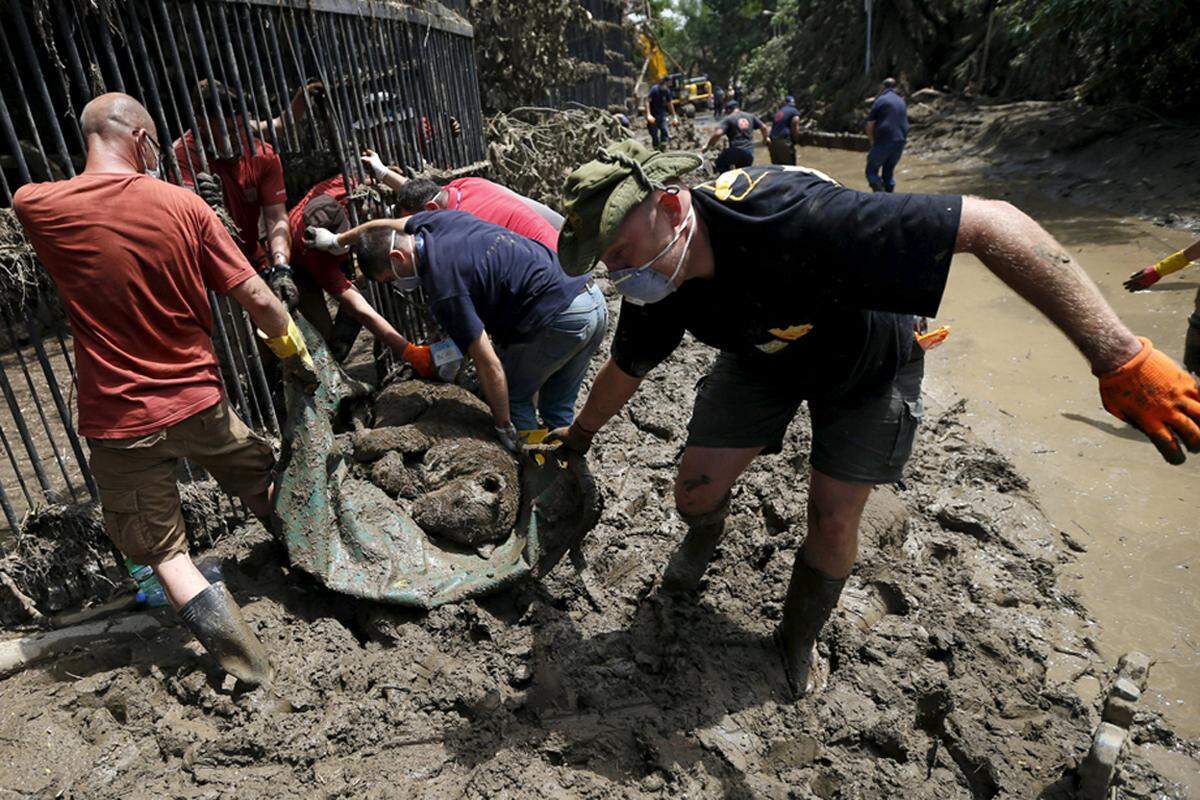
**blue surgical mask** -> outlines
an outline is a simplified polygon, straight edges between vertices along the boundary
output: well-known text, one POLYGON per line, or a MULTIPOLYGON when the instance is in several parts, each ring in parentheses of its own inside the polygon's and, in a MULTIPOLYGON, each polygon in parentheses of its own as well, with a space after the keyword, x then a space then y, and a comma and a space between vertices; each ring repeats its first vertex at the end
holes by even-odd
POLYGON ((686 258, 695 229, 694 218, 694 207, 692 207, 679 230, 668 244, 653 258, 641 266, 612 271, 608 274, 615 288, 631 303, 639 306, 659 302, 677 290, 674 282, 679 273, 686 258), (675 268, 670 277, 666 277, 661 273, 653 269, 653 265, 675 245, 686 226, 688 234, 675 268))
MULTIPOLYGON (((400 275, 394 262, 389 262, 394 276, 393 286, 400 291, 405 292, 410 292, 414 291, 420 287, 420 280, 416 273, 416 263, 414 258, 414 274, 410 276, 404 276, 400 275)), ((396 231, 393 229, 390 239, 389 248, 389 254, 394 248, 394 244, 396 231)), ((423 251, 423 241, 419 237, 416 243, 419 249, 423 251)))

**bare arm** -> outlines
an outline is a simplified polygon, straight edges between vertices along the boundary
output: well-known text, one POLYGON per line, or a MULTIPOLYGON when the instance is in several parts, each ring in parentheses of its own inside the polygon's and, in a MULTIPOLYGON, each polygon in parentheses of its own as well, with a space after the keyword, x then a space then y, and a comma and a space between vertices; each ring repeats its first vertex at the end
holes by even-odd
POLYGON ((509 399, 507 383, 503 367, 491 344, 488 334, 484 332, 468 347, 468 353, 474 362, 478 378, 485 398, 490 407, 496 427, 502 427, 510 424, 509 399))
POLYGON ((341 306, 346 309, 381 341, 397 354, 402 356, 409 344, 408 340, 401 334, 371 306, 357 289, 349 288, 338 299, 341 306))
POLYGON ((1191 261, 1195 261, 1200 259, 1200 240, 1198 240, 1183 250, 1184 257, 1191 261))
POLYGON ((244 308, 257 328, 269 338, 277 338, 287 334, 290 317, 287 310, 261 277, 254 275, 231 289, 228 293, 236 302, 244 308))
POLYGON ((356 243, 359 236, 365 231, 378 228, 393 229, 403 233, 406 222, 404 219, 378 219, 369 221, 337 235, 337 244, 342 247, 351 246, 356 243))
POLYGON ((591 438, 617 413, 621 410, 637 390, 643 379, 626 374, 610 357, 599 371, 582 410, 571 426, 570 433, 572 437, 578 437, 590 442, 591 438))
POLYGON ((972 253, 1003 282, 1036 307, 1067 335, 1089 362, 1095 374, 1107 373, 1126 363, 1141 350, 1141 343, 1121 321, 1080 266, 1052 236, 1034 220, 1007 202, 964 197, 955 251, 972 253))
MULTIPOLYGON (((303 86, 295 92, 289 104, 288 110, 295 126, 299 125, 307 116, 309 103, 315 103, 320 92, 324 90, 323 84, 317 80, 303 86), (314 96, 307 99, 305 95, 311 91, 314 96)), ((267 135, 268 125, 278 137, 283 129, 286 114, 281 114, 268 121, 255 121, 254 125, 260 134, 267 135)))
POLYGON ((762 140, 764 144, 770 144, 769 129, 765 125, 761 127, 760 126, 759 130, 762 140))
POLYGON ((800 116, 797 116, 792 118, 790 125, 791 136, 793 142, 798 142, 801 130, 800 116))
POLYGON ((291 251, 290 232, 286 207, 283 203, 279 203, 264 207, 262 212, 267 232, 268 248, 274 263, 286 263, 290 261, 291 251))
POLYGON ((875 124, 877 124, 872 120, 868 120, 865 129, 866 133, 869 143, 873 145, 874 139, 875 124))
POLYGON ((716 145, 724 135, 724 132, 722 128, 718 127, 711 135, 704 149, 706 150, 710 149, 716 145))

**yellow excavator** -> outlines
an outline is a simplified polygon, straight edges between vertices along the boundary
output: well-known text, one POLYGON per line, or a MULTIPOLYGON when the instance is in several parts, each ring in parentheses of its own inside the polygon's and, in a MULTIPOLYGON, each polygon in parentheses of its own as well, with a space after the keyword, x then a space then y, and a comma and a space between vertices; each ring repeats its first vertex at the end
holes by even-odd
POLYGON ((645 59, 635 90, 639 98, 644 97, 650 85, 657 82, 664 76, 673 78, 676 89, 676 107, 689 118, 694 117, 698 109, 707 109, 712 95, 712 83, 706 75, 686 77, 679 62, 668 54, 648 27, 643 27, 639 34, 639 43, 645 59), (677 71, 668 73, 667 64, 668 58, 677 71))

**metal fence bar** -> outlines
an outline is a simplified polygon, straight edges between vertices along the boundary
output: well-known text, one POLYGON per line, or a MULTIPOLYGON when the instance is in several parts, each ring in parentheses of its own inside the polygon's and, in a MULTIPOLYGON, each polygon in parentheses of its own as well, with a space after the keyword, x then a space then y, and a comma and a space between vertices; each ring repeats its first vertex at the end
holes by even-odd
POLYGON ((4 426, 0 426, 0 443, 2 443, 9 462, 17 479, 28 506, 34 505, 34 498, 26 482, 23 471, 20 466, 7 435, 4 430, 4 426))
MULTIPOLYGON (((15 27, 31 73, 32 81, 36 89, 47 117, 50 121, 55 144, 68 176, 73 177, 75 172, 59 122, 59 116, 51 100, 20 2, 16 1, 9 3, 16 22, 15 27)), ((73 124, 73 131, 82 146, 82 136, 72 108, 69 103, 69 93, 64 92, 68 101, 67 110, 68 118, 73 124)), ((58 73, 60 84, 62 84, 62 74, 58 73)))
MULTIPOLYGON (((53 173, 38 131, 39 127, 36 122, 28 102, 25 88, 3 25, 0 25, 0 47, 4 50, 11 77, 19 102, 18 108, 24 111, 25 120, 31 137, 44 166, 46 179, 53 179, 53 173)), ((20 149, 19 141, 16 148, 20 149)))
POLYGON ((42 333, 33 314, 26 310, 25 317, 25 325, 34 347, 37 358, 74 455, 85 485, 94 500, 99 497, 98 491, 79 438, 74 428, 70 423, 71 413, 63 397, 56 378, 42 342, 42 333))
POLYGON ((44 493, 48 495, 51 491, 51 487, 46 475, 36 448, 33 441, 5 370, 0 368, 0 391, 4 396, 11 415, 17 428, 18 434, 26 450, 29 460, 39 484, 44 493))

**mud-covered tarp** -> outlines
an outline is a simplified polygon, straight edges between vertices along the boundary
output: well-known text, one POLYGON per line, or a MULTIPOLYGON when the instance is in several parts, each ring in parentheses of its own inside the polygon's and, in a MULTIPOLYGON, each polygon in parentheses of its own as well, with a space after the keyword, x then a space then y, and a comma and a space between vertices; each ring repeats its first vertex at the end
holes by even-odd
POLYGON ((599 513, 597 494, 581 460, 564 460, 548 451, 522 460, 522 503, 513 532, 485 554, 426 535, 402 506, 369 481, 353 476, 351 454, 343 450, 335 433, 335 421, 346 416, 351 405, 368 401, 370 388, 347 377, 332 361, 319 336, 306 321, 299 321, 321 379, 321 386, 311 396, 289 382, 285 393, 288 412, 276 499, 289 561, 335 591, 356 597, 427 609, 494 592, 534 573, 545 574, 572 544, 594 525, 599 513))

